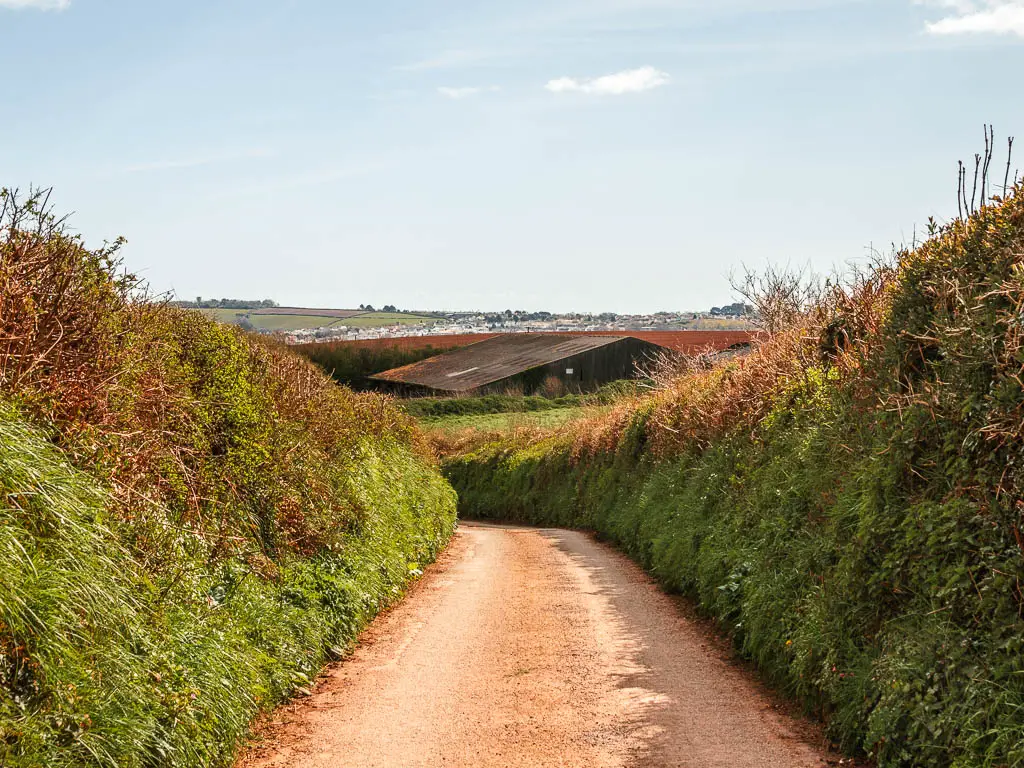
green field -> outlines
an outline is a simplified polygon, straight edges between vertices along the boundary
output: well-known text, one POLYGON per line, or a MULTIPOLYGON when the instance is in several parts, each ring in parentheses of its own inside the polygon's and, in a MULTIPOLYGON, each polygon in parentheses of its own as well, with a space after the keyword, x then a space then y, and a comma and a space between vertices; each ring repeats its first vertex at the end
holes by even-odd
POLYGON ((341 321, 338 324, 354 327, 364 328, 398 324, 409 325, 426 322, 437 322, 437 317, 399 313, 367 313, 367 314, 341 321))
POLYGON ((347 318, 339 318, 321 314, 317 314, 317 310, 297 310, 302 313, 288 315, 265 313, 258 310, 224 309, 199 309, 204 314, 222 323, 239 324, 244 317, 258 330, 290 332, 302 329, 343 326, 357 328, 372 328, 398 324, 405 325, 436 321, 436 317, 398 313, 370 312, 347 318))
POLYGON ((254 327, 259 330, 272 331, 292 331, 309 328, 332 327, 336 324, 343 322, 336 318, 313 315, 272 315, 250 314, 242 310, 204 309, 200 311, 220 322, 232 324, 240 324, 242 318, 247 317, 254 327))
POLYGON ((448 431, 458 431, 466 429, 476 429, 482 431, 505 431, 520 426, 544 427, 548 428, 559 426, 584 415, 590 409, 582 407, 574 407, 521 413, 502 413, 450 416, 431 419, 424 419, 422 423, 429 429, 436 429, 448 431))
POLYGON ((218 322, 231 323, 237 322, 239 318, 248 313, 244 310, 232 309, 204 309, 197 310, 206 316, 218 321, 218 322))

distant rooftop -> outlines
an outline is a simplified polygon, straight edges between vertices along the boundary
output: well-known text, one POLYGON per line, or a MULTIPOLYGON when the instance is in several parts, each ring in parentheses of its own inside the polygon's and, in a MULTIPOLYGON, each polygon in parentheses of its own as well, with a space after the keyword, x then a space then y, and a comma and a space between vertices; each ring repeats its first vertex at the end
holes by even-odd
POLYGON ((746 346, 759 336, 759 332, 744 330, 690 330, 672 331, 652 330, 648 331, 636 330, 615 330, 613 331, 594 331, 584 332, 589 336, 610 336, 635 338, 689 355, 710 351, 723 351, 731 348, 746 346))
POLYGON ((502 334, 423 361, 379 374, 370 378, 388 382, 415 385, 448 392, 468 392, 528 370, 552 363, 565 358, 613 344, 631 335, 576 335, 549 333, 531 334, 502 334))
MULTIPOLYGON (((709 351, 720 351, 748 345, 759 336, 760 332, 743 330, 731 331, 650 331, 616 330, 615 331, 557 332, 562 336, 607 336, 635 338, 688 355, 709 351)), ((430 346, 441 349, 471 344, 506 335, 524 335, 518 332, 504 333, 489 332, 485 333, 453 333, 443 334, 389 335, 368 339, 333 341, 328 340, 320 343, 349 344, 359 346, 418 348, 430 346)))

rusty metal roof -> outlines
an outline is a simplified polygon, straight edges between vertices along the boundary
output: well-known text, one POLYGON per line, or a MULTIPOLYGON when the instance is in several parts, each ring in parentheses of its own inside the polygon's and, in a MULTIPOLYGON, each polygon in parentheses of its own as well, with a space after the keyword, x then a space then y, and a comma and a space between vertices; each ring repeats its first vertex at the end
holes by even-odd
POLYGON ((627 336, 585 336, 548 333, 531 334, 503 334, 423 361, 375 375, 371 378, 384 381, 416 385, 449 392, 467 392, 528 370, 585 352, 613 344, 623 340, 627 336))

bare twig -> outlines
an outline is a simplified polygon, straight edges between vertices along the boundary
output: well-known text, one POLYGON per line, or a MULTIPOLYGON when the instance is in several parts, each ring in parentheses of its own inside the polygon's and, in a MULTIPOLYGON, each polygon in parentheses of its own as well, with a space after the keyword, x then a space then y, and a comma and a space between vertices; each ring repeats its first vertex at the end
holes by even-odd
POLYGON ((958 187, 957 192, 958 214, 958 219, 963 221, 964 215, 964 207, 961 199, 964 194, 963 190, 964 176, 964 165, 962 161, 958 161, 958 187))
POLYGON ((972 190, 971 202, 969 211, 971 215, 976 214, 976 202, 980 169, 982 158, 980 154, 975 154, 975 163, 974 180, 972 190))
POLYGON ((1008 191, 1008 184, 1011 168, 1014 137, 1010 136, 1008 139, 1008 154, 1006 167, 1006 171, 1004 176, 1003 193, 1004 199, 1007 195, 1008 191))
POLYGON ((994 154, 994 127, 987 125, 983 128, 985 147, 983 161, 981 187, 981 206, 984 207, 988 204, 991 193, 991 189, 989 183, 989 175, 991 166, 991 162, 994 154))
POLYGON ((961 177, 960 186, 962 198, 962 205, 965 219, 969 214, 969 210, 966 192, 966 188, 967 170, 965 165, 961 161, 960 166, 961 177))
POLYGON ((798 269, 769 267, 762 274, 746 269, 742 278, 731 277, 732 289, 755 308, 755 322, 772 334, 793 325, 812 307, 820 300, 825 288, 820 278, 809 271, 807 267, 798 269))

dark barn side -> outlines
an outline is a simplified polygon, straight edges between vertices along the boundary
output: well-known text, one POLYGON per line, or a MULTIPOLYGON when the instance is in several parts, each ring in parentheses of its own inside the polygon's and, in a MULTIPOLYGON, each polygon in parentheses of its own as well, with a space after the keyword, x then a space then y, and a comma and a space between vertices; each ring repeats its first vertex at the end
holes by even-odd
POLYGON ((470 395, 516 391, 531 395, 552 381, 559 381, 560 388, 570 392, 594 391, 609 382, 636 377, 637 363, 644 363, 664 348, 649 342, 631 337, 547 334, 508 334, 477 343, 424 361, 376 375, 372 378, 384 389, 405 396, 437 394, 470 395))
POLYGON ((653 344, 633 338, 621 338, 610 344, 576 354, 545 365, 529 369, 482 387, 477 391, 482 394, 498 393, 508 390, 522 390, 525 395, 535 394, 549 380, 558 380, 567 392, 591 392, 610 382, 636 377, 637 364, 651 359, 660 348, 653 344))

